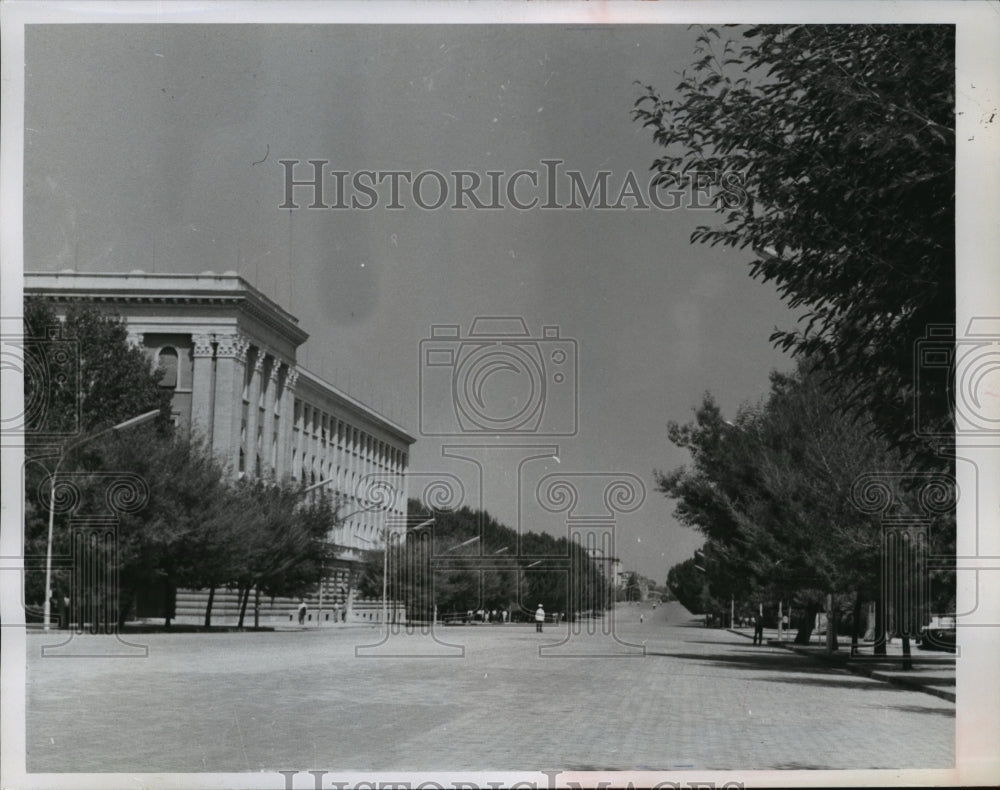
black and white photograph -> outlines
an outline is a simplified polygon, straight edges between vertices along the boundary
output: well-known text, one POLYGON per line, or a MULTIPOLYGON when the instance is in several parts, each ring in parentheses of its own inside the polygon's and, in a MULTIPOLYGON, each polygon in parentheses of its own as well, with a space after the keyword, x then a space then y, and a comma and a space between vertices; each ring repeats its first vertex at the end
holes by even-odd
POLYGON ((520 788, 991 785, 1000 783, 1000 486, 1000 7, 996 3, 404 2, 4 2, 2 30, 2 531, 2 788, 520 788))

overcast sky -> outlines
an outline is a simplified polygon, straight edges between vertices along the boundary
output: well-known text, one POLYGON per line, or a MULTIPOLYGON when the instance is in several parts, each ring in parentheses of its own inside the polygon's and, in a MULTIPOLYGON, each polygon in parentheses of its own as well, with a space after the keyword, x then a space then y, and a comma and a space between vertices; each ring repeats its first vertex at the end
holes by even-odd
MULTIPOLYGON (((522 316, 534 338, 551 324, 578 346, 578 433, 562 438, 519 437, 517 444, 558 444, 558 458, 527 465, 519 495, 514 451, 487 455, 483 503, 493 515, 516 527, 518 501, 546 473, 602 472, 635 474, 647 488, 644 506, 619 520, 615 549, 626 565, 658 580, 702 542, 700 536, 674 522, 671 503, 654 490, 653 468, 670 469, 688 460, 666 440, 667 420, 688 420, 703 391, 710 390, 728 413, 766 393, 768 372, 791 364, 767 342, 770 332, 795 322, 770 287, 749 280, 746 256, 689 244, 691 230, 714 215, 687 207, 674 210, 422 210, 403 186, 403 210, 386 209, 386 189, 374 209, 283 210, 284 171, 278 160, 329 159, 327 169, 452 171, 540 171, 542 159, 558 159, 590 180, 607 169, 612 202, 632 171, 644 186, 649 166, 660 151, 629 115, 641 81, 671 92, 692 56, 694 32, 682 26, 107 26, 30 27, 26 41, 25 267, 30 270, 186 272, 235 270, 297 316, 310 335, 298 361, 401 424, 418 439, 411 458, 413 472, 462 471, 441 457, 441 440, 420 435, 420 344, 435 324, 460 324, 464 337, 476 316, 522 316)), ((487 387, 485 409, 517 411, 525 380, 501 370, 487 387)), ((562 424, 577 402, 551 386, 542 419, 562 424)), ((521 179, 520 199, 546 195, 521 179)), ((521 528, 557 529, 559 525, 532 521, 521 528)), ((424 201, 433 201, 438 187, 428 180, 424 201)), ((296 201, 307 204, 310 190, 299 190, 296 201)), ((459 444, 493 440, 466 435, 459 444)))

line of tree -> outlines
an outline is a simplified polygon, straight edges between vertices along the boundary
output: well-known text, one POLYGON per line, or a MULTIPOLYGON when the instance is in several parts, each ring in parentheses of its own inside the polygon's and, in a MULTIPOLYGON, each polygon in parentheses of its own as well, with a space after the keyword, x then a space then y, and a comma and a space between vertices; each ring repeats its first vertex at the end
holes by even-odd
POLYGON ((838 395, 837 408, 869 419, 872 429, 898 449, 909 467, 940 469, 939 441, 928 441, 926 434, 950 435, 953 424, 947 376, 915 374, 914 350, 931 326, 955 326, 955 28, 949 24, 810 25, 704 28, 697 38, 694 63, 683 73, 672 98, 647 85, 635 104, 634 117, 665 151, 651 166, 666 188, 699 174, 730 178, 741 187, 715 203, 716 224, 697 227, 691 242, 748 250, 750 276, 774 285, 784 302, 803 313, 798 328, 773 332, 774 344, 829 373, 829 384, 838 395))
MULTIPOLYGON (((918 368, 915 351, 932 330, 955 329, 955 230, 954 27, 943 25, 782 25, 699 29, 693 62, 669 97, 651 85, 644 86, 632 113, 664 151, 650 166, 665 188, 714 175, 730 186, 714 204, 715 223, 696 228, 691 242, 747 250, 750 277, 774 285, 783 300, 802 315, 795 330, 776 329, 770 339, 800 363, 794 373, 774 376, 766 402, 744 407, 730 425, 708 395, 689 424, 670 424, 670 441, 690 452, 691 465, 657 477, 661 491, 676 501, 678 520, 701 531, 708 538, 702 554, 670 569, 672 591, 687 605, 715 612, 728 611, 731 600, 792 598, 809 611, 852 604, 856 624, 860 601, 875 598, 880 579, 879 520, 851 502, 850 487, 859 474, 876 472, 896 480, 930 471, 951 479, 949 436, 954 426, 950 377, 918 368)), ((932 552, 954 553, 954 512, 934 515, 932 552)), ((945 570, 934 580, 937 611, 952 609, 954 576, 945 570)), ((902 512, 919 510, 912 488, 900 483, 893 494, 902 512)), ((810 617, 798 638, 807 640, 810 617)))
MULTIPOLYGON (((31 610, 40 609, 45 596, 44 573, 52 477, 58 463, 57 494, 77 500, 69 507, 56 509, 52 548, 54 557, 71 557, 73 519, 108 513, 107 496, 118 472, 140 481, 142 506, 115 511, 115 545, 85 546, 78 560, 105 570, 88 591, 71 583, 74 570, 58 564, 53 576, 53 596, 58 603, 66 596, 113 599, 111 606, 90 611, 102 627, 125 623, 139 598, 163 596, 158 606, 169 626, 174 610, 174 595, 178 587, 209 589, 204 625, 209 626, 215 589, 226 588, 239 592, 241 628, 251 595, 296 596, 314 589, 333 550, 326 537, 336 520, 336 503, 317 491, 306 501, 299 484, 257 479, 234 480, 198 435, 181 436, 173 430, 170 390, 159 385, 162 375, 142 350, 129 344, 125 324, 119 317, 86 306, 70 305, 60 321, 48 300, 33 297, 25 300, 25 397, 31 422, 27 426, 24 475, 26 502, 24 533, 27 567, 25 599, 31 610), (160 412, 154 423, 98 437, 104 429, 154 409, 160 412), (98 589, 111 578, 117 578, 117 590, 98 589)), ((86 609, 86 601, 74 600, 70 606, 78 614, 86 609)))
MULTIPOLYGON (((612 584, 604 577, 599 566, 579 543, 545 533, 522 532, 507 527, 485 512, 468 508, 430 513, 419 500, 408 501, 409 523, 420 524, 433 517, 433 524, 406 530, 404 535, 391 542, 387 588, 388 599, 404 604, 408 619, 429 621, 437 608, 440 617, 452 617, 482 610, 508 611, 512 619, 531 618, 540 602, 548 613, 562 612, 569 619, 582 612, 602 611, 614 602, 612 584)), ((387 561, 381 549, 366 551, 359 588, 363 597, 382 598, 384 569, 387 561)))
MULTIPOLYGON (((669 423, 669 440, 690 453, 691 463, 667 473, 657 472, 658 489, 677 502, 675 514, 681 522, 699 530, 708 539, 700 555, 672 568, 668 577, 671 588, 685 606, 723 619, 733 599, 755 612, 759 602, 789 602, 805 613, 796 641, 808 642, 816 612, 850 610, 855 639, 863 603, 881 600, 883 514, 861 508, 854 485, 863 475, 883 472, 896 514, 926 520, 931 541, 928 552, 937 557, 955 555, 955 510, 929 513, 905 478, 894 473, 905 466, 898 451, 874 432, 870 421, 842 414, 828 376, 803 361, 792 374, 772 373, 769 397, 757 405, 743 405, 733 421, 727 421, 712 396, 707 393, 689 424, 669 423)), ((954 571, 941 567, 930 577, 932 606, 938 611, 954 610, 954 571)), ((943 474, 938 478, 947 498, 953 479, 943 474)), ((882 623, 888 613, 879 609, 877 616, 882 623)))

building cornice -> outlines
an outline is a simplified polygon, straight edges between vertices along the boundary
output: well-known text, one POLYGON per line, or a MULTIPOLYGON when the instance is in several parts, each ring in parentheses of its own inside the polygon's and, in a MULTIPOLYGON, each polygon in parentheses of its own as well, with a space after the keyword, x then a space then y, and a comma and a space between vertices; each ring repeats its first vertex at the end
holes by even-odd
POLYGON ((188 275, 183 274, 111 273, 74 273, 26 272, 24 276, 24 294, 29 295, 43 295, 58 302, 86 302, 96 304, 223 306, 238 311, 287 338, 296 346, 301 345, 310 336, 298 324, 298 319, 255 288, 236 273, 188 275))
POLYGON ((416 442, 415 438, 399 425, 388 418, 380 414, 367 405, 335 387, 334 385, 303 367, 299 366, 297 370, 299 374, 297 386, 300 390, 304 384, 311 385, 315 390, 347 410, 365 418, 374 425, 410 445, 416 442))

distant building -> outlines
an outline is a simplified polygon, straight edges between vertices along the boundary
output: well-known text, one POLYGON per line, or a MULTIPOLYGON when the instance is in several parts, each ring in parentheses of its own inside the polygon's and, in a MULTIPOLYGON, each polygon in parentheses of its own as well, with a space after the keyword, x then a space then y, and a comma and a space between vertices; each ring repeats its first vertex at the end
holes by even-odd
MULTIPOLYGON (((44 296, 59 308, 70 303, 84 303, 119 314, 126 322, 131 342, 145 349, 165 372, 160 386, 172 388, 174 423, 183 434, 198 431, 235 476, 290 478, 311 485, 329 479, 329 491, 340 499, 344 524, 330 532, 330 540, 348 549, 324 586, 324 598, 332 607, 343 607, 351 584, 350 561, 357 558, 357 550, 378 547, 387 519, 405 518, 408 453, 415 439, 403 428, 297 363, 296 351, 309 336, 292 315, 236 274, 69 273, 25 273, 24 294, 44 296), (376 483, 389 483, 397 493, 388 509, 368 498, 369 487, 376 483)), ((179 619, 184 597, 177 598, 179 619)))

